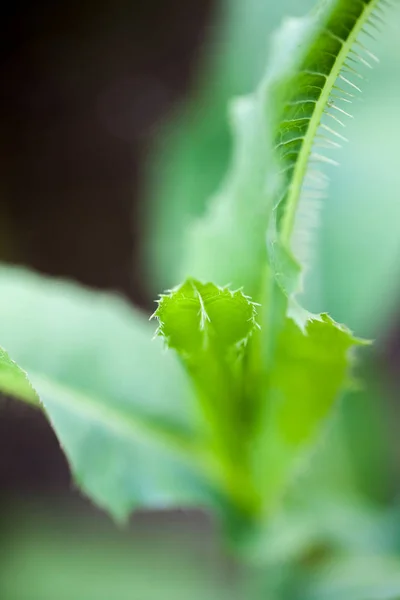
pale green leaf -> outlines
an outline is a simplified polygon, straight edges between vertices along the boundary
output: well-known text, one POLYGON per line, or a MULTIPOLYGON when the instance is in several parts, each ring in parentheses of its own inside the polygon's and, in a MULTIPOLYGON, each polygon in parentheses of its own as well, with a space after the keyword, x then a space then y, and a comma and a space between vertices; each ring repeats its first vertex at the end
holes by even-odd
POLYGON ((259 90, 254 97, 237 100, 232 107, 232 119, 234 134, 234 154, 225 184, 220 192, 211 200, 208 212, 203 219, 190 228, 187 238, 187 249, 184 255, 182 278, 191 276, 199 279, 242 288, 255 299, 260 293, 261 276, 267 260, 266 235, 268 219, 272 208, 271 201, 271 189, 266 186, 266 165, 272 163, 272 153, 268 141, 266 123, 262 108, 263 98, 263 91, 259 90))
POLYGON ((147 192, 144 206, 148 223, 148 230, 143 238, 146 249, 147 265, 152 275, 150 283, 153 287, 154 293, 176 284, 181 276, 180 261, 185 246, 184 231, 190 221, 204 213, 207 200, 218 189, 228 165, 231 144, 226 109, 227 103, 235 96, 249 93, 260 79, 264 70, 269 36, 278 25, 283 13, 299 14, 313 4, 313 0, 284 0, 278 4, 262 0, 218 0, 215 4, 215 9, 200 59, 191 92, 161 130, 150 158, 150 167, 147 179, 147 192))
POLYGON ((397 556, 383 556, 347 557, 330 561, 322 568, 311 575, 302 587, 302 591, 299 595, 299 600, 335 600, 339 598, 343 600, 397 600, 400 596, 400 562, 397 556))
MULTIPOLYGON (((1 267, 0 272, 0 338, 12 356, 26 371, 41 400, 71 465, 72 473, 81 488, 96 502, 119 518, 125 518, 135 505, 167 506, 202 499, 197 471, 201 470, 203 458, 198 446, 201 438, 201 422, 193 401, 193 393, 184 372, 173 355, 165 353, 159 340, 153 339, 154 329, 146 317, 134 310, 121 298, 108 294, 93 292, 73 284, 38 276, 19 269, 1 267)), ((27 399, 28 384, 22 379, 17 382, 8 362, 0 380, 1 390, 27 399)))

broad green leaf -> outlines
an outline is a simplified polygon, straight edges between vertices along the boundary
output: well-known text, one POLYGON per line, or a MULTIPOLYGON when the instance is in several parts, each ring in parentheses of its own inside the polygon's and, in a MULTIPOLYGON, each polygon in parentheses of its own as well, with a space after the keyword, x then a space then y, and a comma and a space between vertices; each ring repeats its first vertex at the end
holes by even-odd
MULTIPOLYGON (((1 267, 0 272, 0 338, 12 356, 26 371, 41 400, 71 465, 72 473, 82 490, 96 502, 119 518, 125 518, 135 506, 166 506, 202 500, 198 473, 203 467, 201 420, 194 403, 193 394, 186 376, 173 355, 165 353, 159 340, 153 340, 154 329, 145 317, 133 309, 121 298, 108 294, 92 292, 73 284, 41 277, 19 269, 1 267)), ((0 388, 6 392, 12 392, 27 399, 27 382, 21 390, 10 377, 10 368, 0 371, 0 388)))
POLYGON ((269 372, 267 393, 268 399, 264 424, 261 436, 262 443, 256 449, 255 457, 259 472, 265 467, 264 486, 264 493, 272 505, 279 498, 291 472, 300 466, 303 459, 303 451, 317 441, 322 427, 331 413, 339 393, 349 386, 349 366, 352 349, 363 342, 353 337, 345 327, 338 325, 326 315, 313 315, 309 314, 301 325, 289 316, 282 330, 278 335, 273 365, 269 372))
POLYGON ((162 423, 172 429, 191 431, 193 423, 194 405, 187 379, 173 356, 164 352, 159 341, 153 339, 155 327, 149 323, 146 315, 132 308, 121 296, 99 292, 95 292, 71 282, 40 276, 22 269, 2 266, 0 270, 0 308, 2 316, 0 327, 0 338, 12 357, 25 369, 66 386, 70 386, 82 392, 108 398, 114 396, 117 404, 134 408, 138 415, 147 420, 162 423), (148 376, 156 372, 158 377, 148 376))
POLYGON ((315 433, 315 427, 329 411, 338 391, 346 379, 348 367, 348 350, 359 343, 346 329, 336 325, 326 314, 308 320, 303 333, 293 320, 288 319, 284 329, 279 337, 275 361, 276 366, 271 374, 271 394, 282 397, 276 401, 277 410, 278 429, 288 446, 296 446, 315 433))

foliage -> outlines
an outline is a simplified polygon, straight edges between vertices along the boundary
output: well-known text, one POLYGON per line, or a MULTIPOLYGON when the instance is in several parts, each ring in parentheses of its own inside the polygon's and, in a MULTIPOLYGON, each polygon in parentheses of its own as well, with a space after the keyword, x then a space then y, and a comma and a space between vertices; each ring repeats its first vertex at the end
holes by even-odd
MULTIPOLYGON (((28 374, 70 462, 74 478, 85 493, 120 520, 126 518, 133 508, 195 504, 210 506, 234 527, 244 523, 248 532, 273 520, 291 481, 313 448, 340 393, 349 385, 352 348, 363 343, 325 314, 313 314, 300 307, 298 295, 302 288, 302 266, 309 252, 309 225, 314 219, 312 200, 324 184, 320 164, 332 162, 317 146, 334 147, 343 136, 339 133, 341 106, 356 91, 350 59, 366 64, 375 59, 359 39, 379 17, 382 3, 377 0, 328 0, 305 18, 288 20, 273 40, 269 69, 254 93, 232 103, 231 114, 234 142, 232 162, 220 191, 212 198, 205 216, 189 228, 180 272, 183 283, 161 297, 155 315, 159 322, 158 333, 173 352, 164 350, 158 340, 150 340, 155 331, 145 318, 118 298, 93 293, 72 284, 47 280, 19 270, 3 268, 0 276, 1 342, 28 374)), ((37 397, 28 384, 24 372, 5 355, 1 354, 0 387, 6 392, 36 404, 37 397)))

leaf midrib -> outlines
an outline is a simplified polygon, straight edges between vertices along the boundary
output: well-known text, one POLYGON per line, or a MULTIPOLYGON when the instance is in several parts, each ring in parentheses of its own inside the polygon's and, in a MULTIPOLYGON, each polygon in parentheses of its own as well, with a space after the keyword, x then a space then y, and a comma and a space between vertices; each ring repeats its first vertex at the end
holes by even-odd
POLYGON ((29 380, 33 382, 33 386, 40 400, 40 404, 46 409, 47 418, 52 421, 51 410, 48 410, 43 396, 48 395, 54 405, 59 405, 78 415, 88 417, 92 421, 97 422, 108 430, 113 429, 118 435, 130 440, 140 441, 154 444, 162 448, 170 448, 189 465, 194 463, 203 470, 207 466, 208 469, 210 457, 206 453, 205 446, 194 436, 185 436, 161 426, 149 418, 133 416, 107 405, 104 398, 94 397, 87 393, 61 384, 29 369, 29 380))
POLYGON ((313 143, 326 107, 332 91, 351 49, 361 32, 363 27, 372 13, 379 1, 380 0, 372 0, 369 4, 364 6, 364 9, 346 40, 342 40, 342 48, 338 54, 333 66, 320 95, 315 105, 315 109, 311 118, 310 123, 298 156, 292 180, 290 184, 286 210, 283 218, 281 234, 283 242, 289 246, 290 240, 294 225, 296 212, 301 192, 302 182, 306 173, 309 159, 312 149, 313 143))

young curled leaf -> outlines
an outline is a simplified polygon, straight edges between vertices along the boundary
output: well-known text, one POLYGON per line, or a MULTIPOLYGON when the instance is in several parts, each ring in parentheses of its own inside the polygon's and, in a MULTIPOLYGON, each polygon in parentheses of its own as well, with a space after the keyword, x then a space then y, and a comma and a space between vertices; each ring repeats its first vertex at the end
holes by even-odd
POLYGON ((223 350, 246 341, 257 326, 256 319, 256 305, 241 290, 233 291, 226 287, 221 288, 211 283, 204 284, 193 279, 189 279, 166 295, 162 295, 154 315, 159 321, 158 333, 165 339, 168 346, 185 355, 189 355, 205 349, 212 343, 223 350))

